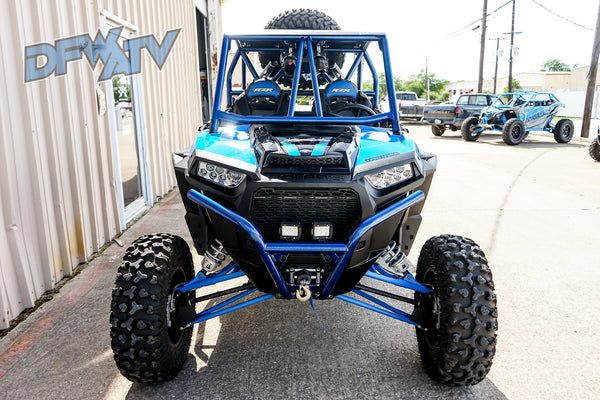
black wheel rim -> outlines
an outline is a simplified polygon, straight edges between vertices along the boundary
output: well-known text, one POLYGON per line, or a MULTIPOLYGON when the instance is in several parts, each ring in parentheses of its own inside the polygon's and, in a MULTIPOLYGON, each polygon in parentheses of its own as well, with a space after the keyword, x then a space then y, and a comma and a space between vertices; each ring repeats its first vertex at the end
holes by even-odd
MULTIPOLYGON (((435 291, 427 294, 422 294, 417 305, 426 311, 426 314, 424 326, 425 330, 424 335, 429 347, 433 348, 438 346, 438 340, 439 336, 438 334, 440 326, 440 310, 439 299, 435 291)), ((433 271, 427 271, 422 282, 425 286, 435 289, 435 276, 433 271)))
POLYGON ((516 140, 517 140, 520 138, 521 134, 521 127, 517 125, 515 125, 511 130, 511 137, 516 140))
POLYGON ((475 132, 476 128, 476 124, 475 123, 471 123, 468 128, 468 134, 469 138, 473 138, 476 137, 476 133, 475 132))
POLYGON ((168 310, 167 314, 168 322, 168 334, 171 344, 175 346, 179 343, 183 335, 183 330, 179 328, 181 325, 177 319, 178 308, 188 303, 188 293, 182 293, 174 291, 174 288, 179 285, 186 282, 185 274, 183 270, 179 269, 173 274, 170 285, 167 306, 168 310), (170 306, 171 302, 174 306, 170 306))

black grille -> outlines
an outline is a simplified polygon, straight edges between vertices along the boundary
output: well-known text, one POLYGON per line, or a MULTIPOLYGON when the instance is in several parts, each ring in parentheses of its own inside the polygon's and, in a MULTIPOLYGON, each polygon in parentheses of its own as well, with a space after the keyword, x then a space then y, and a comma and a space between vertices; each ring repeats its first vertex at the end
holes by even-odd
POLYGON ((265 166, 274 168, 277 167, 300 166, 317 166, 336 167, 340 167, 344 165, 343 156, 293 156, 273 155, 269 155, 265 166))
POLYGON ((331 240, 337 242, 345 242, 353 229, 361 219, 361 211, 359 197, 354 190, 345 188, 329 189, 293 189, 261 188, 254 193, 252 203, 251 218, 253 222, 267 241, 274 242, 281 241, 279 230, 281 222, 300 222, 302 230, 300 241, 312 241, 311 228, 314 222, 328 221, 333 225, 333 235, 331 240))

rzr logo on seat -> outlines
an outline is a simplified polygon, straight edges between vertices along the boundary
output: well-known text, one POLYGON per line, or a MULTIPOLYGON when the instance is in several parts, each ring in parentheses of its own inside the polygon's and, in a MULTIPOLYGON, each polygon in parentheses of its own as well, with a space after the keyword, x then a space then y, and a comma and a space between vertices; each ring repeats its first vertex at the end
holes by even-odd
POLYGON ((350 93, 351 91, 351 89, 349 88, 335 88, 331 90, 331 92, 336 93, 350 93))
POLYGON ((273 88, 256 88, 252 91, 255 92, 266 92, 268 93, 273 92, 273 88))

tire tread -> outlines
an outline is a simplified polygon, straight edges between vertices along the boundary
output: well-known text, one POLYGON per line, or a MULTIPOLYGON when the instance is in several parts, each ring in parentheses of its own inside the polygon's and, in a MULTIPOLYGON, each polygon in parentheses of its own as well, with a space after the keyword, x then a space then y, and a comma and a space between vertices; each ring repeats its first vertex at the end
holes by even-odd
POLYGON ((191 339, 191 329, 184 330, 181 338, 175 346, 170 343, 167 331, 166 318, 166 306, 171 274, 179 264, 187 280, 193 276, 193 265, 188 245, 181 237, 166 234, 144 235, 135 240, 127 250, 119 267, 112 294, 110 324, 111 345, 117 367, 126 378, 139 383, 156 383, 173 379, 186 361, 191 339))
POLYGON ((476 384, 485 378, 491 366, 496 346, 497 312, 492 275, 484 253, 477 244, 470 239, 452 235, 442 235, 429 239, 424 245, 419 258, 417 270, 417 278, 421 283, 426 271, 435 271, 435 288, 438 293, 441 314, 437 348, 431 348, 422 329, 417 329, 417 337, 421 356, 425 370, 434 380, 449 386, 463 386, 476 384))

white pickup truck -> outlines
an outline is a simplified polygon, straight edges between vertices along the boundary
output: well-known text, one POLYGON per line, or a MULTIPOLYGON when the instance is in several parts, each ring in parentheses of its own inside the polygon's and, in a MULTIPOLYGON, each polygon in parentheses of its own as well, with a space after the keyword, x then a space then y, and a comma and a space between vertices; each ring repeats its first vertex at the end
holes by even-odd
MULTIPOLYGON (((420 121, 423 116, 423 109, 426 103, 425 99, 418 98, 417 94, 414 92, 399 91, 395 92, 396 102, 398 103, 399 117, 401 119, 415 119, 420 121)), ((389 110, 389 104, 387 99, 382 99, 381 105, 384 110, 389 110)))

